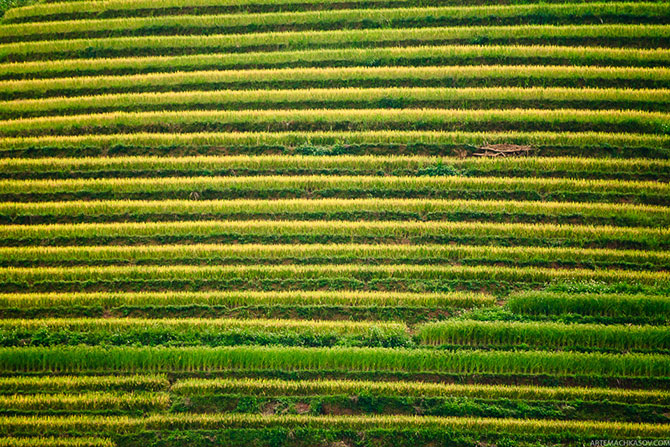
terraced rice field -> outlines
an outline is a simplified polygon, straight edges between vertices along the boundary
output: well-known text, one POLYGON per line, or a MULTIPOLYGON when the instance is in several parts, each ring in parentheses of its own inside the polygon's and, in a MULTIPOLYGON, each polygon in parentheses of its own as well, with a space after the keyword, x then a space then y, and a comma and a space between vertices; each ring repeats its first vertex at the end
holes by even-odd
POLYGON ((209 446, 384 447, 521 447, 595 445, 668 445, 670 439, 670 3, 665 1, 535 0, 49 0, 2 0, 0 30, 0 447, 204 447, 209 446))

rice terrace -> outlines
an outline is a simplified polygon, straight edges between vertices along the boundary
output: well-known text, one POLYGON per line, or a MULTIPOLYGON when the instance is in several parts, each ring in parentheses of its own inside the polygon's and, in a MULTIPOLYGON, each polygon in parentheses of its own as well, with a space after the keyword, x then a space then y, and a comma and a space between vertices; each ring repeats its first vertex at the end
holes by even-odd
POLYGON ((10 0, 0 0, 0 447, 477 447, 670 446, 670 0, 10 0))

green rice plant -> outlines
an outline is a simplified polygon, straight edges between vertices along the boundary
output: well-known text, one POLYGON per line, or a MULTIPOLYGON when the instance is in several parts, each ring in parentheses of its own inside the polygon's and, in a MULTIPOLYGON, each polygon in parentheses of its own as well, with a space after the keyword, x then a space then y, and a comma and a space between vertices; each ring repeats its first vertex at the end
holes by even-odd
POLYGON ((590 247, 634 247, 645 250, 658 250, 670 248, 670 229, 661 227, 653 228, 635 228, 600 226, 474 222, 425 222, 407 221, 400 225, 392 221, 281 221, 248 220, 244 221, 212 221, 140 222, 22 225, 0 225, 0 238, 7 244, 24 245, 47 244, 61 244, 78 245, 122 241, 126 244, 134 244, 200 241, 225 241, 239 243, 263 242, 268 243, 308 243, 395 242, 400 241, 411 244, 439 243, 446 244, 452 242, 498 245, 590 247))
POLYGON ((448 46, 413 46, 393 48, 325 49, 291 51, 249 52, 241 54, 212 52, 185 56, 161 56, 58 60, 17 63, 0 63, 0 79, 37 79, 73 76, 127 75, 146 73, 190 72, 194 71, 275 68, 289 67, 382 66, 388 67, 407 66, 411 67, 441 65, 475 65, 480 68, 483 63, 498 65, 556 65, 616 67, 663 67, 670 64, 670 52, 666 49, 647 49, 584 47, 566 47, 546 45, 527 46, 511 45, 462 46, 452 45, 448 46))
POLYGON ((201 218, 208 215, 214 218, 243 219, 273 215, 275 219, 287 220, 301 218, 320 220, 328 218, 342 220, 373 220, 380 217, 395 220, 469 220, 516 221, 525 220, 545 222, 560 221, 575 223, 612 223, 622 226, 632 226, 667 227, 670 221, 670 211, 666 207, 647 205, 565 202, 549 202, 417 199, 288 199, 284 200, 195 200, 131 201, 127 200, 111 201, 67 201, 30 203, 0 202, 0 216, 10 222, 42 216, 51 219, 65 218, 71 222, 84 217, 89 221, 99 216, 96 220, 145 220, 149 216, 169 216, 169 220, 201 218))
POLYGON ((505 346, 529 346, 537 348, 554 348, 570 350, 577 349, 605 349, 619 352, 668 350, 670 346, 670 332, 664 327, 549 323, 550 322, 494 322, 461 320, 457 321, 433 322, 422 324, 416 328, 416 336, 421 343, 432 345, 505 346))
POLYGON ((92 115, 51 116, 0 121, 0 137, 16 137, 128 133, 147 132, 153 133, 164 132, 178 133, 211 132, 322 131, 355 131, 383 130, 466 131, 497 131, 506 130, 539 131, 550 128, 554 131, 591 131, 619 133, 629 131, 643 133, 665 134, 670 120, 670 114, 656 112, 634 111, 604 111, 561 109, 555 110, 522 109, 500 110, 406 109, 402 110, 376 109, 346 109, 342 110, 272 110, 161 112, 115 112, 92 115))
POLYGON ((74 290, 94 286, 99 290, 112 290, 121 287, 149 290, 161 289, 179 284, 187 288, 200 287, 227 287, 235 289, 268 290, 280 288, 311 290, 327 287, 372 290, 386 289, 390 285, 402 291, 410 291, 420 287, 427 291, 450 290, 449 283, 458 281, 478 283, 506 284, 541 284, 566 281, 600 281, 604 283, 633 283, 666 286, 670 284, 670 274, 663 272, 616 270, 557 269, 529 267, 524 268, 480 266, 418 266, 414 265, 370 266, 345 264, 334 266, 329 265, 309 266, 137 266, 71 267, 0 268, 0 281, 5 284, 5 290, 45 291, 74 290))
POLYGON ((142 375, 86 376, 78 375, 76 376, 22 376, 0 377, 0 394, 13 394, 17 393, 21 395, 40 393, 69 393, 113 391, 165 391, 170 387, 170 383, 164 375, 142 375))
POLYGON ((371 245, 354 244, 266 245, 256 244, 234 245, 195 244, 191 245, 177 244, 178 245, 38 247, 34 246, 0 247, 0 266, 41 266, 155 264, 165 265, 174 264, 216 265, 229 264, 337 264, 361 262, 368 264, 464 264, 468 265, 483 264, 502 265, 500 264, 550 266, 554 265, 639 268, 647 270, 667 270, 670 266, 670 254, 659 251, 531 247, 494 247, 488 246, 375 244, 371 245))
MULTIPOLYGON (((176 306, 223 306, 231 308, 255 306, 269 307, 274 306, 331 306, 388 307, 466 308, 490 307, 496 304, 496 298, 488 294, 467 292, 431 293, 403 293, 394 291, 382 292, 342 291, 333 292, 323 291, 283 291, 269 292, 257 291, 185 292, 166 291, 158 293, 144 292, 134 293, 130 292, 92 293, 0 294, 0 308, 18 308, 22 309, 72 307, 94 307, 99 306, 107 309, 121 306, 140 307, 155 306, 159 307, 176 306)), ((0 377, 0 390, 4 390, 7 386, 0 377)))
POLYGON ((133 418, 125 416, 107 417, 91 416, 41 417, 8 417, 0 420, 0 432, 25 431, 74 431, 86 433, 95 432, 120 434, 133 433, 149 430, 204 430, 242 428, 246 429, 261 428, 297 427, 318 429, 355 431, 388 429, 395 430, 453 430, 465 432, 529 435, 564 435, 568 433, 590 437, 597 436, 624 438, 652 437, 662 438, 670 432, 667 424, 613 422, 501 419, 390 415, 386 416, 333 416, 230 414, 223 415, 187 414, 175 415, 154 415, 143 418, 133 418))
POLYGON ((571 23, 575 25, 594 22, 588 18, 597 15, 601 17, 600 22, 617 23, 632 21, 639 23, 663 23, 663 19, 670 14, 670 6, 662 2, 608 2, 610 3, 498 5, 374 9, 361 9, 216 15, 186 15, 147 17, 126 17, 115 19, 92 19, 0 25, 0 42, 34 41, 49 38, 76 38, 151 35, 157 33, 166 35, 183 34, 217 34, 288 30, 323 30, 349 28, 388 28, 434 26, 513 24, 571 23))
MULTIPOLYGON (((625 105, 626 109, 668 110, 667 104, 670 100, 670 89, 634 89, 562 88, 557 87, 545 88, 498 87, 472 88, 390 88, 349 88, 317 89, 197 91, 153 93, 126 93, 91 96, 17 100, 0 102, 0 117, 6 119, 58 115, 65 115, 120 111, 145 111, 170 109, 197 110, 210 108, 243 109, 346 108, 422 108, 426 107, 447 108, 514 108, 539 106, 545 108, 588 108, 597 103, 599 108, 613 108, 625 105)), ((313 140, 317 145, 319 137, 316 133, 313 140)), ((242 135, 248 140, 257 138, 242 135)), ((244 144, 242 138, 238 137, 239 144, 244 144)))
POLYGON ((177 380, 170 389, 171 393, 186 396, 192 396, 216 394, 230 394, 281 397, 282 396, 354 395, 376 396, 406 396, 427 398, 449 396, 488 399, 555 400, 568 401, 573 400, 618 402, 666 405, 670 404, 670 392, 659 390, 638 390, 603 388, 555 387, 461 384, 396 381, 392 382, 341 380, 298 380, 252 379, 248 378, 232 379, 185 379, 177 380))
POLYGON ((659 317, 670 321, 670 297, 662 296, 629 295, 619 294, 597 294, 593 293, 579 294, 568 294, 539 291, 523 292, 511 295, 506 304, 513 313, 525 315, 533 315, 556 316, 569 314, 593 316, 625 318, 630 316, 645 317, 659 317))
POLYGON ((670 161, 653 159, 626 159, 567 157, 521 157, 501 159, 496 157, 480 157, 458 158, 448 157, 361 155, 303 156, 299 155, 237 156, 224 156, 155 157, 145 156, 132 157, 122 156, 105 158, 99 157, 16 159, 0 159, 0 175, 9 178, 97 178, 112 177, 116 178, 149 176, 154 177, 163 177, 167 175, 202 176, 229 175, 286 175, 309 174, 345 175, 455 175, 504 177, 583 178, 642 179, 651 180, 670 179, 670 161))
POLYGON ((0 447, 115 447, 116 445, 111 439, 105 438, 83 437, 22 437, 0 437, 0 447))
POLYGON ((171 403, 169 395, 165 393, 126 393, 120 394, 93 392, 88 393, 66 394, 45 394, 25 395, 17 394, 9 396, 0 396, 0 411, 34 411, 38 412, 51 411, 125 411, 137 410, 146 411, 154 411, 167 410, 171 403))
POLYGON ((92 52, 97 57, 176 55, 206 53, 210 51, 243 53, 256 50, 277 50, 288 51, 324 47, 354 48, 399 46, 403 43, 410 42, 415 45, 444 45, 448 43, 475 43, 486 41, 496 44, 531 44, 554 45, 568 44, 584 46, 592 45, 597 42, 613 46, 630 45, 639 47, 643 42, 646 48, 668 47, 664 44, 670 35, 670 25, 573 25, 543 25, 474 27, 393 28, 381 29, 324 31, 304 31, 234 35, 154 36, 128 37, 109 37, 101 39, 74 39, 0 44, 0 54, 5 55, 5 60, 14 62, 36 60, 90 57, 92 52))
POLYGON ((270 347, 201 347, 167 348, 145 347, 141 348, 53 347, 0 348, 0 363, 3 372, 104 372, 205 371, 245 371, 268 370, 299 371, 329 371, 422 372, 468 374, 492 374, 605 375, 609 377, 667 377, 670 372, 670 361, 667 356, 643 354, 590 354, 568 352, 518 351, 480 351, 474 350, 442 351, 419 349, 387 348, 307 348, 274 346, 270 347))

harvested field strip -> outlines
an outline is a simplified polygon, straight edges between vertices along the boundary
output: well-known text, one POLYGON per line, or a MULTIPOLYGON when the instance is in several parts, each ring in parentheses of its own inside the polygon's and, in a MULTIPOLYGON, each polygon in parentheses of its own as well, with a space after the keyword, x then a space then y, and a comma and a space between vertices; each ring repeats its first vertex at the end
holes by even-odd
POLYGON ((165 393, 126 393, 120 394, 88 392, 90 393, 37 395, 24 395, 20 394, 9 396, 0 396, 0 411, 4 412, 11 411, 36 411, 40 412, 61 411, 89 411, 94 410, 112 412, 137 410, 144 411, 157 411, 170 409, 170 397, 165 393))
MULTIPOLYGON (((420 7, 482 5, 482 0, 457 1, 453 0, 343 0, 328 2, 309 0, 296 0, 283 2, 256 0, 251 2, 210 0, 166 1, 160 3, 144 0, 120 0, 106 1, 103 5, 98 1, 82 1, 73 2, 46 2, 10 9, 3 17, 3 23, 17 23, 94 18, 134 17, 188 14, 192 11, 209 14, 216 13, 266 12, 353 9, 373 9, 407 7, 420 7)), ((504 0, 498 4, 533 4, 537 0, 504 0)), ((567 2, 582 3, 582 0, 570 0, 567 2)), ((564 3, 558 0, 552 0, 551 2, 564 3)), ((589 2, 598 0, 585 0, 589 2)))
POLYGON ((642 326, 566 324, 556 323, 536 323, 464 321, 431 322, 416 327, 416 336, 421 343, 433 345, 460 345, 489 347, 502 346, 506 347, 520 345, 543 349, 563 349, 570 350, 607 349, 616 352, 666 350, 670 349, 670 332, 664 327, 642 326))
POLYGON ((546 292, 534 292, 530 291, 512 295, 506 305, 515 313, 523 315, 536 315, 557 316, 569 314, 613 317, 642 316, 658 316, 670 320, 670 297, 666 296, 625 295, 617 294, 565 294, 546 292))
POLYGON ((396 222, 372 221, 368 222, 326 221, 245 221, 142 222, 136 223, 129 222, 100 224, 91 223, 35 225, 0 225, 0 235, 5 245, 52 245, 63 244, 76 245, 120 241, 127 245, 156 244, 173 242, 224 241, 239 243, 263 242, 268 243, 324 243, 328 242, 349 243, 356 241, 397 243, 401 241, 408 244, 463 242, 496 245, 530 245, 566 247, 632 247, 649 250, 670 249, 670 228, 634 228, 599 226, 473 222, 403 222, 401 226, 396 222))
POLYGON ((78 267, 64 268, 39 267, 35 268, 0 268, 0 278, 8 291, 56 291, 60 288, 66 291, 89 287, 113 290, 117 287, 124 287, 147 290, 169 284, 173 287, 208 287, 216 286, 243 289, 269 290, 278 287, 311 290, 327 287, 369 289, 385 288, 390 283, 399 290, 411 291, 413 286, 420 284, 427 291, 449 290, 449 285, 452 281, 495 283, 525 283, 534 284, 565 281, 599 281, 605 283, 637 283, 667 287, 670 282, 670 273, 621 270, 591 270, 579 269, 563 270, 527 267, 521 268, 478 266, 424 266, 406 265, 384 266, 366 266, 345 264, 336 266, 143 266, 78 267))
POLYGON ((656 404, 666 405, 670 404, 670 394, 665 391, 623 390, 600 388, 546 387, 483 385, 440 384, 420 382, 381 382, 338 380, 296 381, 244 379, 185 379, 175 382, 170 389, 171 393, 186 396, 216 394, 249 394, 257 396, 299 396, 322 395, 355 395, 390 396, 434 397, 453 396, 492 399, 499 398, 533 400, 605 400, 613 402, 656 404))
POLYGON ((0 177, 21 179, 36 178, 117 178, 140 177, 242 175, 304 175, 311 174, 334 175, 397 175, 438 176, 461 175, 472 177, 518 177, 615 179, 622 180, 631 179, 665 181, 670 180, 670 160, 639 159, 567 158, 522 157, 501 159, 484 157, 476 158, 429 157, 413 156, 297 156, 254 156, 130 157, 124 156, 105 158, 82 157, 72 158, 0 159, 0 177))
POLYGON ((140 155, 172 154, 183 155, 204 154, 260 155, 264 154, 301 155, 317 154, 322 155, 380 154, 385 155, 429 155, 450 156, 480 152, 482 146, 501 144, 521 145, 535 154, 565 156, 582 153, 586 150, 592 156, 603 155, 627 158, 670 158, 670 135, 586 132, 468 132, 400 131, 325 132, 315 132, 226 133, 154 134, 147 133, 131 134, 9 138, 0 138, 0 157, 71 156, 78 154, 89 156, 140 155))
POLYGON ((171 384, 163 375, 130 375, 128 376, 27 376, 0 377, 0 394, 21 393, 27 394, 76 392, 87 391, 167 391, 171 384))
POLYGON ((120 36, 249 33, 280 31, 385 28, 489 25, 509 24, 522 25, 543 24, 549 22, 557 24, 571 23, 575 25, 594 23, 600 24, 605 23, 666 24, 670 9, 670 5, 662 2, 609 2, 603 3, 501 5, 342 10, 214 15, 187 15, 109 19, 87 19, 64 21, 0 25, 0 42, 16 42, 57 38, 111 37, 120 36))
POLYGON ((646 181, 549 179, 493 177, 448 177, 334 176, 265 176, 240 177, 173 177, 163 178, 32 180, 0 180, 0 201, 37 202, 64 199, 184 199, 188 198, 211 199, 260 198, 267 199, 295 197, 300 198, 323 198, 340 197, 350 199, 359 197, 404 198, 442 198, 511 199, 532 201, 593 202, 618 202, 638 204, 670 205, 670 184, 646 181))
MULTIPOLYGON (((547 374, 551 375, 586 374, 628 377, 667 377, 670 372, 670 361, 667 356, 638 354, 589 354, 565 352, 520 351, 516 352, 494 351, 445 351, 393 348, 330 348, 264 347, 232 347, 210 348, 205 347, 173 348, 115 348, 83 347, 29 348, 0 348, 0 364, 4 372, 85 372, 104 371, 133 372, 139 370, 148 372, 165 370, 176 371, 204 371, 278 369, 289 371, 311 370, 429 372, 518 374, 547 374)), ((9 421, 5 419, 0 421, 0 427, 9 421)))
MULTIPOLYGON (((147 307, 152 306, 224 306, 228 307, 265 306, 354 306, 389 307, 403 306, 407 307, 460 308, 487 307, 493 306, 496 301, 493 296, 480 293, 455 292, 438 294, 434 293, 367 292, 353 291, 340 291, 336 292, 318 291, 314 292, 294 291, 264 292, 253 291, 237 292, 228 291, 216 292, 185 292, 163 291, 159 293, 94 293, 0 294, 0 308, 16 308, 27 309, 45 307, 99 306, 106 308, 125 306, 147 307)), ((0 378, 0 390, 6 389, 4 383, 0 378)))
POLYGON ((183 92, 114 94, 65 98, 29 99, 0 102, 0 117, 6 119, 58 115, 72 115, 93 112, 160 110, 168 106, 172 109, 201 110, 209 107, 245 110, 264 109, 320 108, 326 106, 330 108, 389 109, 401 107, 414 108, 462 106, 466 108, 495 108, 499 107, 514 108, 537 104, 543 108, 592 107, 607 109, 620 104, 627 104, 627 108, 654 111, 670 111, 670 89, 610 89, 588 88, 583 89, 567 88, 530 88, 502 87, 497 88, 346 88, 324 89, 192 91, 183 92))
POLYGON ((666 134, 670 114, 657 112, 606 110, 579 110, 563 109, 553 110, 531 109, 488 110, 410 109, 406 110, 376 109, 320 110, 266 110, 165 112, 161 111, 136 113, 116 112, 95 115, 53 116, 0 121, 0 137, 20 137, 101 134, 127 134, 140 132, 163 133, 233 132, 332 131, 407 130, 442 131, 502 131, 506 130, 541 131, 550 128, 554 131, 581 132, 587 131, 621 133, 629 131, 639 134, 666 134))
POLYGON ((528 65, 535 63, 539 66, 545 65, 600 68, 607 70, 618 68, 625 70, 631 67, 660 67, 662 71, 670 61, 670 51, 663 49, 636 49, 589 47, 523 46, 432 46, 362 49, 332 49, 244 53, 245 54, 215 53, 181 56, 161 56, 108 59, 81 59, 0 64, 0 80, 41 79, 86 76, 111 76, 185 72, 212 70, 269 69, 323 67, 358 67, 372 64, 387 67, 413 67, 437 65, 474 66, 481 71, 486 64, 501 66, 528 65))
POLYGON ((562 248, 420 245, 350 245, 344 244, 322 245, 155 245, 130 247, 124 246, 32 247, 0 247, 0 266, 110 265, 143 264, 218 264, 284 264, 290 262, 297 264, 337 264, 361 261, 367 264, 400 264, 404 263, 429 264, 441 264, 462 263, 467 265, 484 264, 532 265, 545 266, 581 266, 643 268, 647 270, 670 270, 670 254, 659 251, 648 251, 562 248))
POLYGON ((287 199, 283 200, 236 200, 88 201, 48 202, 29 203, 9 202, 0 203, 0 219, 9 224, 23 219, 30 223, 30 219, 41 217, 47 221, 60 220, 77 221, 80 217, 86 217, 87 221, 142 220, 149 216, 165 220, 202 219, 207 215, 212 219, 232 218, 238 220, 271 215, 276 220, 297 220, 296 217, 320 220, 336 218, 342 220, 376 220, 381 217, 397 220, 465 220, 469 219, 517 222, 525 220, 544 222, 561 221, 575 223, 606 223, 620 226, 667 227, 670 222, 670 208, 660 206, 598 203, 453 200, 405 199, 287 199))
POLYGON ((634 67, 586 67, 574 66, 493 65, 489 66, 401 67, 342 67, 279 69, 199 71, 112 76, 107 76, 5 81, 0 82, 0 99, 41 98, 60 96, 79 96, 105 93, 154 92, 193 90, 250 89, 269 89, 356 87, 458 87, 510 86, 569 87, 668 88, 670 84, 670 69, 634 67))
POLYGON ((350 48, 458 44, 474 44, 484 40, 492 44, 527 44, 590 46, 606 46, 656 49, 670 47, 670 25, 528 25, 527 26, 406 28, 372 30, 308 31, 234 35, 115 37, 117 38, 54 40, 0 44, 0 53, 5 54, 5 61, 12 62, 77 58, 132 56, 161 56, 205 53, 209 51, 243 53, 250 51, 285 51, 321 48, 350 48))

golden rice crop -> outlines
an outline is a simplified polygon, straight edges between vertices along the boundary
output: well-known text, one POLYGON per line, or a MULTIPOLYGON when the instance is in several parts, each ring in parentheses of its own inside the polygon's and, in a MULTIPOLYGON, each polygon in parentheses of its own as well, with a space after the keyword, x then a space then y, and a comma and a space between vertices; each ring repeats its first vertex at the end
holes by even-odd
POLYGON ((565 175, 577 178, 584 176, 603 176, 615 171, 619 176, 670 172, 670 161, 657 159, 628 159, 569 157, 523 157, 502 159, 495 157, 478 157, 464 158, 423 156, 363 155, 302 156, 270 155, 253 156, 245 155, 223 156, 172 156, 168 157, 140 156, 53 158, 54 157, 0 159, 0 170, 4 175, 41 173, 72 175, 91 173, 113 172, 119 175, 123 173, 173 171, 193 172, 203 175, 208 172, 227 171, 245 171, 268 172, 289 170, 318 172, 327 171, 356 172, 359 176, 365 173, 424 172, 436 167, 449 167, 467 172, 471 175, 502 175, 517 176, 523 173, 537 173, 541 175, 565 175))
POLYGON ((452 280, 524 282, 585 281, 601 281, 606 283, 633 282, 644 284, 667 284, 670 280, 670 273, 641 271, 619 270, 558 269, 529 267, 522 268, 489 266, 422 266, 412 265, 372 266, 352 264, 343 265, 295 266, 185 266, 181 265, 165 266, 51 267, 18 268, 10 267, 0 269, 0 281, 28 286, 32 284, 53 284, 59 282, 98 282, 109 285, 118 282, 184 281, 191 282, 201 281, 206 282, 236 280, 255 284, 259 281, 270 280, 288 280, 296 282, 344 278, 364 284, 371 280, 420 281, 442 282, 452 280))
POLYGON ((0 447, 88 447, 116 447, 116 445, 112 440, 107 438, 87 437, 15 437, 12 436, 8 437, 0 437, 0 447))
POLYGON ((396 26, 408 26, 404 21, 410 21, 422 26, 432 26, 439 19, 452 23, 477 19, 499 19, 520 17, 547 16, 555 20, 570 19, 577 24, 581 23, 577 17, 597 14, 604 15, 630 15, 640 20, 668 15, 670 6, 655 2, 611 2, 607 3, 499 5, 372 9, 332 10, 317 11, 207 15, 187 15, 148 17, 126 17, 115 19, 88 19, 35 23, 0 25, 0 39, 29 40, 31 36, 83 36, 103 31, 108 35, 114 35, 113 31, 125 31, 127 35, 141 30, 161 28, 166 34, 174 34, 178 31, 191 30, 195 31, 213 29, 218 31, 235 30, 242 28, 273 30, 302 26, 317 26, 322 29, 342 23, 389 24, 396 26))
MULTIPOLYGON (((493 296, 481 293, 463 292, 436 293, 377 292, 345 291, 336 292, 320 291, 278 291, 274 292, 248 291, 187 292, 171 291, 156 293, 147 292, 79 293, 11 294, 0 294, 0 307, 13 307, 27 309, 37 307, 102 306, 107 308, 122 306, 186 306, 191 305, 241 307, 248 306, 314 306, 425 307, 452 308, 486 307, 494 305, 496 300, 493 296)), ((0 378, 0 390, 4 385, 6 379, 0 378)))
POLYGON ((17 63, 0 63, 0 76, 6 79, 25 77, 32 78, 43 78, 80 74, 133 73, 188 71, 211 69, 229 69, 251 67, 322 66, 347 64, 352 66, 365 65, 372 59, 379 61, 380 65, 391 66, 403 63, 412 65, 468 63, 476 61, 479 66, 482 60, 494 61, 498 64, 526 63, 539 60, 583 66, 593 64, 605 66, 664 66, 670 62, 670 51, 661 48, 653 49, 536 45, 490 45, 413 46, 384 48, 322 49, 291 51, 228 53, 205 52, 201 54, 182 56, 142 56, 89 59, 51 60, 17 63))
POLYGON ((606 264, 611 263, 632 265, 637 264, 650 268, 657 267, 662 269, 670 265, 670 254, 660 251, 562 248, 558 247, 507 247, 440 245, 327 244, 291 245, 236 244, 230 245, 210 244, 127 246, 109 246, 39 247, 34 246, 0 247, 0 263, 7 265, 28 263, 49 264, 73 262, 93 265, 101 263, 127 264, 133 262, 150 262, 170 264, 183 263, 215 263, 249 261, 257 261, 311 263, 337 263, 365 260, 396 263, 445 264, 457 262, 517 262, 521 264, 546 263, 606 264))
POLYGON ((348 242, 357 238, 366 238, 376 240, 403 240, 413 244, 427 239, 470 237, 491 244, 498 240, 514 239, 540 241, 544 244, 559 241, 562 246, 608 245, 612 243, 635 243, 646 248, 667 246, 670 242, 670 228, 634 228, 607 226, 507 223, 483 222, 426 222, 410 221, 401 223, 384 221, 299 221, 291 220, 281 221, 243 220, 245 221, 138 222, 8 225, 0 226, 0 238, 33 243, 46 240, 98 240, 102 238, 144 240, 153 242, 163 238, 190 239, 213 238, 228 235, 238 235, 242 237, 263 236, 278 238, 282 236, 315 236, 327 241, 329 237, 343 238, 348 242))
POLYGON ((329 321, 278 319, 214 319, 192 318, 168 319, 118 318, 50 318, 46 319, 10 319, 0 320, 0 330, 41 330, 96 331, 122 331, 148 328, 177 331, 188 330, 204 330, 223 331, 246 330, 279 333, 288 331, 297 333, 314 334, 326 333, 337 335, 359 335, 378 330, 397 333, 404 333, 409 330, 405 324, 396 322, 362 321, 329 321))
POLYGON ((90 393, 62 394, 38 394, 28 395, 18 394, 6 396, 0 396, 0 410, 25 411, 34 411, 57 410, 70 411, 93 410, 129 410, 138 409, 155 411, 168 409, 170 405, 170 399, 167 393, 128 393, 118 394, 98 392, 88 392, 90 393))
POLYGON ((187 395, 228 393, 235 394, 249 394, 257 396, 324 395, 359 395, 434 397, 460 396, 487 399, 564 400, 582 400, 599 401, 604 400, 616 402, 656 404, 667 405, 670 401, 670 392, 659 390, 640 390, 601 388, 526 386, 434 383, 397 381, 392 382, 340 380, 291 380, 265 379, 224 379, 185 379, 176 381, 170 389, 173 393, 187 395))
POLYGON ((332 416, 236 414, 224 415, 186 414, 175 415, 155 415, 144 418, 84 416, 50 417, 8 417, 0 420, 0 431, 5 432, 13 430, 67 430, 83 432, 103 432, 130 433, 146 430, 172 430, 281 427, 299 427, 348 430, 388 429, 437 430, 456 430, 470 432, 516 433, 533 434, 554 434, 571 433, 592 436, 615 436, 623 438, 652 437, 665 437, 670 433, 670 427, 666 424, 578 421, 502 419, 420 416, 332 416))
POLYGON ((308 176, 257 176, 134 178, 88 179, 12 180, 0 180, 0 194, 32 194, 89 192, 94 193, 112 192, 117 193, 148 193, 174 191, 260 191, 264 190, 277 191, 285 190, 290 191, 303 190, 308 191, 329 190, 353 191, 358 190, 381 191, 389 190, 412 191, 504 191, 508 192, 521 191, 536 192, 541 195, 560 192, 626 194, 653 194, 670 196, 670 186, 666 183, 646 181, 602 180, 553 178, 467 177, 441 176, 437 177, 397 176, 333 176, 312 175, 308 176))
POLYGON ((639 42, 644 39, 660 39, 670 37, 670 25, 609 25, 546 25, 463 27, 401 28, 327 31, 305 31, 254 33, 239 35, 148 36, 87 39, 54 40, 0 44, 0 52, 11 54, 12 60, 33 59, 48 59, 55 53, 61 57, 85 51, 93 42, 99 52, 129 50, 133 55, 146 50, 164 54, 176 49, 180 53, 185 48, 204 53, 212 50, 222 52, 226 50, 240 52, 247 48, 269 47, 286 50, 320 46, 356 47, 367 46, 398 46, 400 42, 411 42, 415 44, 424 44, 469 41, 477 41, 477 39, 506 40, 510 43, 516 43, 520 40, 552 45, 565 39, 608 39, 620 42, 639 42))
POLYGON ((6 119, 33 116, 43 116, 129 110, 162 110, 166 108, 196 110, 207 107, 244 109, 273 108, 291 109, 300 106, 308 108, 375 108, 382 104, 395 101, 413 108, 424 107, 428 104, 440 104, 441 108, 452 104, 467 104, 471 102, 492 102, 499 106, 504 103, 506 109, 522 107, 525 102, 562 103, 563 108, 586 103, 607 102, 616 104, 629 103, 628 108, 662 108, 670 99, 670 89, 577 88, 557 87, 477 87, 455 88, 423 87, 388 87, 384 88, 327 88, 268 90, 234 90, 167 92, 121 93, 82 96, 0 101, 0 115, 6 119))
POLYGON ((135 389, 159 391, 168 389, 170 383, 164 375, 150 375, 106 376, 102 375, 88 376, 81 375, 75 376, 48 376, 22 376, 0 377, 0 392, 4 394, 9 393, 29 393, 33 392, 46 393, 93 391, 125 390, 130 391, 135 389))

